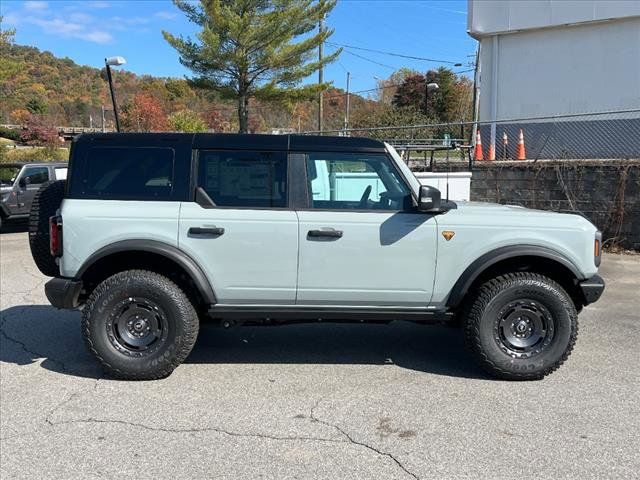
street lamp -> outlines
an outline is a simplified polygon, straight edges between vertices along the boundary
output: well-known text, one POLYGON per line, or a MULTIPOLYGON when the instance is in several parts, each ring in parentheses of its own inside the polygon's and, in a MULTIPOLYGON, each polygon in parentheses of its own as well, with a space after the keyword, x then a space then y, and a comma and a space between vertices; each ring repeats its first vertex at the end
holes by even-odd
POLYGON ((424 112, 426 118, 428 111, 428 93, 431 89, 432 90, 434 91, 439 89, 439 85, 437 83, 431 82, 432 83, 427 83, 425 87, 425 103, 424 112))
POLYGON ((116 131, 120 133, 120 127, 119 118, 116 99, 114 92, 111 69, 111 66, 119 66, 125 64, 126 60, 120 56, 111 57, 105 58, 105 62, 108 80, 111 95, 116 126, 116 131))

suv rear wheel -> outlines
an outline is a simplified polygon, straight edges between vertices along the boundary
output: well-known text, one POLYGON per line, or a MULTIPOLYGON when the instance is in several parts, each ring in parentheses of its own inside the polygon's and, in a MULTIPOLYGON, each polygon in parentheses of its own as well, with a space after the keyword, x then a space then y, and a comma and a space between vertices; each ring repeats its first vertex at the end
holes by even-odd
POLYGON ((168 278, 150 271, 130 270, 115 274, 98 285, 90 296, 82 313, 82 332, 89 349, 113 376, 124 379, 137 380, 148 380, 166 377, 181 363, 185 360, 195 344, 199 327, 198 315, 184 292, 168 278))
POLYGON ((465 335, 467 345, 483 368, 495 377, 512 380, 529 380, 540 379, 557 369, 568 357, 574 345, 578 333, 577 313, 571 298, 558 283, 542 275, 526 272, 519 272, 499 276, 483 284, 468 301, 464 314, 465 335))

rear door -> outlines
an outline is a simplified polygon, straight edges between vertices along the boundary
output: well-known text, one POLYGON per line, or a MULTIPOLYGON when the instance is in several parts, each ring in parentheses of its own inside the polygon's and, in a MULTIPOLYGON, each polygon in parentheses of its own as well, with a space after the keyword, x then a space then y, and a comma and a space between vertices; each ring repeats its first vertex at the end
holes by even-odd
POLYGON ((308 208, 298 210, 300 253, 297 303, 305 305, 340 305, 358 307, 372 307, 389 306, 426 308, 431 298, 436 267, 437 230, 434 216, 413 210, 411 190, 386 154, 370 153, 343 153, 309 152, 305 157, 308 191, 308 208))
POLYGON ((25 166, 18 180, 16 193, 18 198, 16 214, 28 214, 35 194, 42 184, 49 180, 49 168, 46 166, 25 166))
POLYGON ((182 203, 179 226, 179 246, 198 262, 210 279, 219 304, 287 305, 295 303, 298 247, 298 225, 296 213, 289 207, 288 161, 286 151, 202 150, 197 153, 197 187, 201 187, 215 205, 200 204, 192 201, 182 203))

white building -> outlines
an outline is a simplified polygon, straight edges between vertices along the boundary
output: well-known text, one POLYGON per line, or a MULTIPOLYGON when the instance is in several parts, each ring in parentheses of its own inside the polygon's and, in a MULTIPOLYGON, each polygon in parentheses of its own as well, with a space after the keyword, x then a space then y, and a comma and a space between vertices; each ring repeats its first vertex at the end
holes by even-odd
POLYGON ((640 0, 468 0, 468 33, 480 42, 479 109, 479 120, 507 119, 622 110, 640 108, 640 0))

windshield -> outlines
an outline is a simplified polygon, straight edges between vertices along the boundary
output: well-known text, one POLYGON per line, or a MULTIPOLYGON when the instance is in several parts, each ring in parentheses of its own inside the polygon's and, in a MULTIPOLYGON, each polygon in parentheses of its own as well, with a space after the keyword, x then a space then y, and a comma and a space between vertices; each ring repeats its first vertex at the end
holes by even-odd
POLYGON ((417 179, 413 173, 397 152, 394 147, 385 142, 384 144, 387 150, 391 155, 400 170, 409 183, 411 188, 417 197, 420 186, 420 183, 417 179))
POLYGON ((0 166, 0 185, 5 186, 11 186, 13 185, 18 174, 21 169, 18 167, 0 166))

